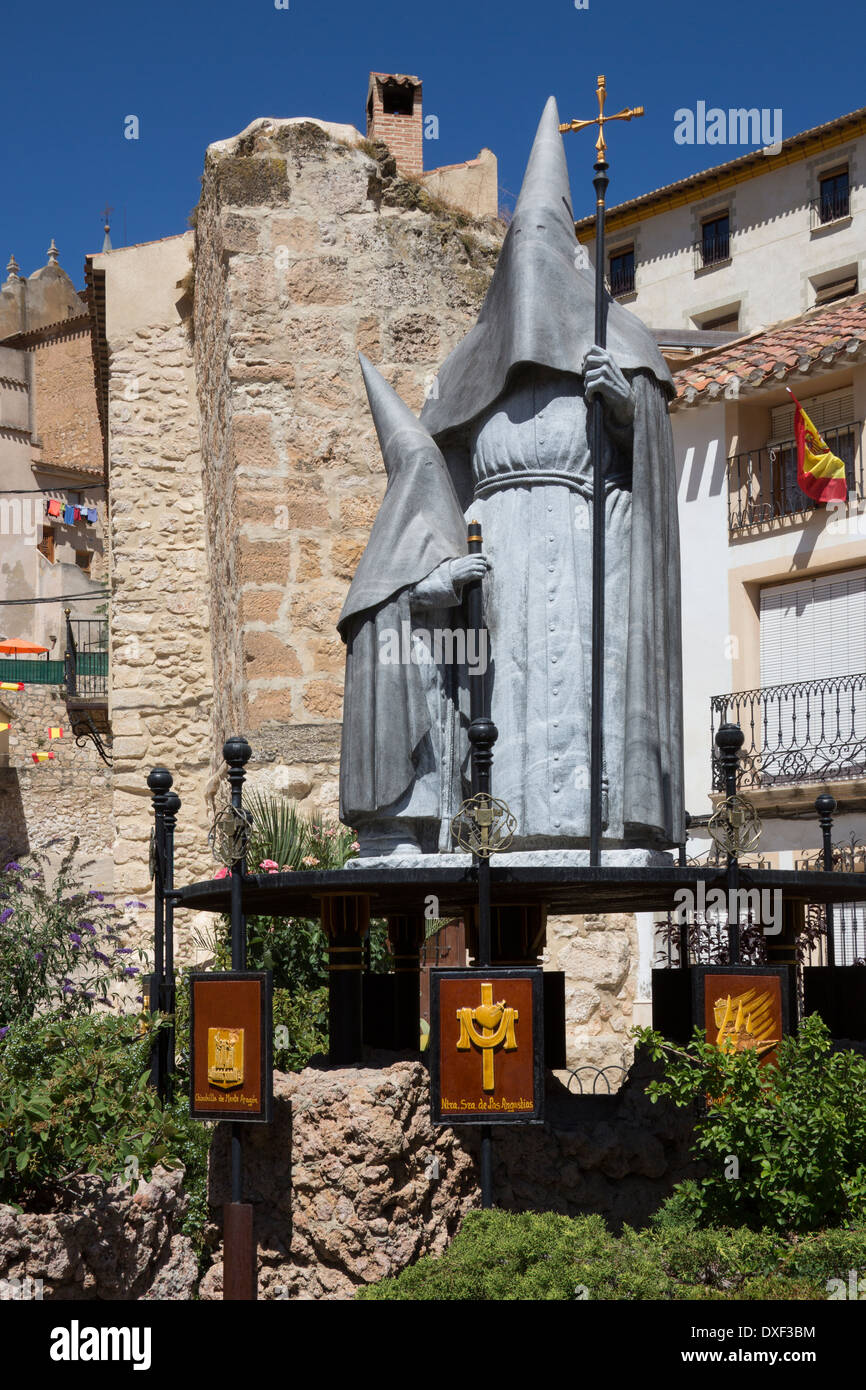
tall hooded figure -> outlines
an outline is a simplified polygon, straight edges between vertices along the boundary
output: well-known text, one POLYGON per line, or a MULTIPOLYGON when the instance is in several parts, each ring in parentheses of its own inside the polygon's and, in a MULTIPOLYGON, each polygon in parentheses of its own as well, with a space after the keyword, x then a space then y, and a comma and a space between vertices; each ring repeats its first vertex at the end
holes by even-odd
POLYGON ((465 517, 480 521, 490 570, 485 580, 485 612, 490 638, 491 714, 500 734, 494 750, 492 792, 508 804, 518 823, 514 849, 585 847, 589 840, 593 471, 600 466, 604 472, 606 553, 603 731, 603 847, 663 848, 683 839, 680 589, 674 453, 667 403, 673 392, 671 377, 651 335, 643 324, 615 301, 607 301, 607 352, 594 347, 594 273, 581 267, 557 108, 551 97, 542 115, 518 202, 478 322, 444 362, 420 418, 444 452, 465 517), (603 400, 605 429, 602 459, 590 458, 586 406, 597 392, 603 400))
POLYGON ((362 372, 387 474, 387 489, 337 624, 347 648, 340 778, 340 817, 357 831, 363 857, 450 849, 450 822, 463 796, 463 777, 467 757, 465 639, 459 619, 462 586, 470 579, 483 577, 488 564, 483 557, 467 555, 466 526, 443 455, 429 434, 372 364, 361 354, 362 372))

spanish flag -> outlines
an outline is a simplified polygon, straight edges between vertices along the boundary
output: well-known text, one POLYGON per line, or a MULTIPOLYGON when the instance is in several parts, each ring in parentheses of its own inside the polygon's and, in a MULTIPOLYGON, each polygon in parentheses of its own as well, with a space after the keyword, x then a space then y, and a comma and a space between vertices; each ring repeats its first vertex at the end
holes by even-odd
POLYGON ((842 500, 847 499, 847 486, 844 462, 832 453, 790 388, 786 388, 795 402, 795 436, 797 451, 798 486, 805 495, 819 503, 842 500))
POLYGON ((0 722, 0 732, 8 730, 12 725, 8 722, 0 722))
POLYGON ((50 739, 61 738, 63 737, 63 731, 62 727, 49 727, 48 734, 50 739))
POLYGON ((31 754, 33 762, 36 764, 55 759, 55 755, 53 751, 38 751, 31 754))
POLYGON ((0 690, 15 691, 19 691, 25 688, 23 682, 0 682, 0 690))

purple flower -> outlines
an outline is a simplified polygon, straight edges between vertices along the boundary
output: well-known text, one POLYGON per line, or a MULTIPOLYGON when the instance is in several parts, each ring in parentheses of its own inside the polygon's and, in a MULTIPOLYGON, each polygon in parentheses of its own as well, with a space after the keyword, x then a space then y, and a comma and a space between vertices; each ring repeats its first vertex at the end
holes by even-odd
POLYGON ((69 938, 72 942, 74 946, 81 946, 81 937, 78 933, 74 932, 69 932, 69 938))
POLYGON ((133 948, 125 947, 117 947, 116 950, 116 954, 129 954, 133 952, 133 948))
POLYGON ((141 1003, 143 1003, 143 996, 136 996, 136 1002, 141 1003))
POLYGON ((132 966, 127 966, 123 972, 123 977, 133 977, 139 973, 138 967, 132 966))
POLYGON ((9 1026, 5 1026, 0 1029, 0 1038, 5 1037, 9 1030, 9 1026))
POLYGON ((7 863, 4 871, 8 872, 11 871, 22 871, 22 866, 18 862, 13 860, 7 863))
POLYGON ((5 924, 13 914, 13 909, 10 907, 5 909, 0 915, 0 925, 5 925, 5 924))
POLYGON ((75 992, 73 986, 68 983, 63 986, 62 993, 65 995, 70 994, 75 992))
POLYGON ((35 958, 37 962, 41 963, 44 959, 44 955, 40 950, 35 953, 35 958))
POLYGON ((91 991, 84 991, 84 997, 89 999, 93 999, 96 997, 95 992, 91 991))
POLYGON ((147 904, 138 900, 127 900, 124 905, 127 908, 133 908, 142 909, 146 908, 147 904))
POLYGON ((91 921, 83 920, 78 923, 79 929, 90 935, 96 934, 96 929, 91 921))
POLYGON ((94 897, 100 902, 104 902, 104 894, 96 890, 89 890, 88 896, 94 897))
POLYGON ((110 963, 109 957, 102 953, 98 951, 94 950, 93 954, 96 959, 102 962, 107 965, 111 964, 110 963))

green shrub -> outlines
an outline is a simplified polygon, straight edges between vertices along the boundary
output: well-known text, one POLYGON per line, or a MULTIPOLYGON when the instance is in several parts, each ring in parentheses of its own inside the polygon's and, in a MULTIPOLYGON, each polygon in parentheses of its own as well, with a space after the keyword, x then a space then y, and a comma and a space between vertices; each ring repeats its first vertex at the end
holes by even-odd
POLYGON ((669 1214, 640 1233, 626 1227, 620 1237, 613 1237, 598 1215, 571 1218, 554 1214, 492 1212, 470 1211, 444 1256, 423 1258, 394 1277, 360 1289, 356 1297, 364 1301, 439 1300, 509 1301, 514 1300, 776 1300, 828 1298, 828 1279, 846 1278, 849 1269, 862 1269, 866 1258, 866 1228, 816 1233, 805 1237, 785 1237, 776 1232, 734 1228, 702 1230, 687 1225, 677 1228, 669 1214))
POLYGON ((66 1018, 90 1011, 96 1005, 111 1005, 112 988, 139 975, 143 953, 121 944, 118 909, 96 890, 77 890, 71 882, 73 861, 79 843, 75 839, 48 886, 45 857, 36 855, 7 863, 0 873, 0 1025, 4 1028, 49 1008, 66 1018))
POLYGON ((328 1053, 328 991, 326 986, 311 990, 304 990, 293 993, 285 989, 275 989, 273 1005, 274 1035, 274 1065, 277 1070, 286 1072, 303 1070, 314 1056, 328 1053))
POLYGON ((147 1177, 156 1163, 174 1167, 191 1138, 178 1112, 164 1111, 148 1083, 151 1047, 156 1026, 136 1017, 95 1014, 68 1018, 50 1014, 16 1022, 0 1044, 0 1200, 17 1204, 39 1200, 51 1202, 70 1194, 70 1179, 86 1173, 104 1176, 147 1177))
POLYGON ((761 1065, 755 1051, 724 1051, 706 1042, 698 1029, 687 1049, 677 1048, 650 1030, 636 1030, 636 1036, 664 1066, 664 1078, 651 1082, 647 1089, 652 1098, 667 1097, 680 1107, 706 1101, 695 1125, 694 1152, 708 1170, 701 1179, 682 1184, 676 1198, 676 1219, 689 1215, 699 1225, 732 1225, 802 1232, 866 1219, 866 1059, 850 1051, 833 1051, 828 1029, 817 1015, 802 1020, 798 1036, 784 1038, 778 1048, 778 1064, 761 1065))

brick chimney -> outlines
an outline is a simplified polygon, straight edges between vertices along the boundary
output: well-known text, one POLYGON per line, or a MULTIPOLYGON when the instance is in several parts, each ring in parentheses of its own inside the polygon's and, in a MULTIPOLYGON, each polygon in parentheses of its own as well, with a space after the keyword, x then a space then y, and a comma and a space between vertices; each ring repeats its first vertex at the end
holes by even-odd
POLYGON ((417 76, 375 73, 370 74, 367 104, 367 139, 383 141, 389 147, 401 172, 417 176, 423 172, 422 82, 417 76))

